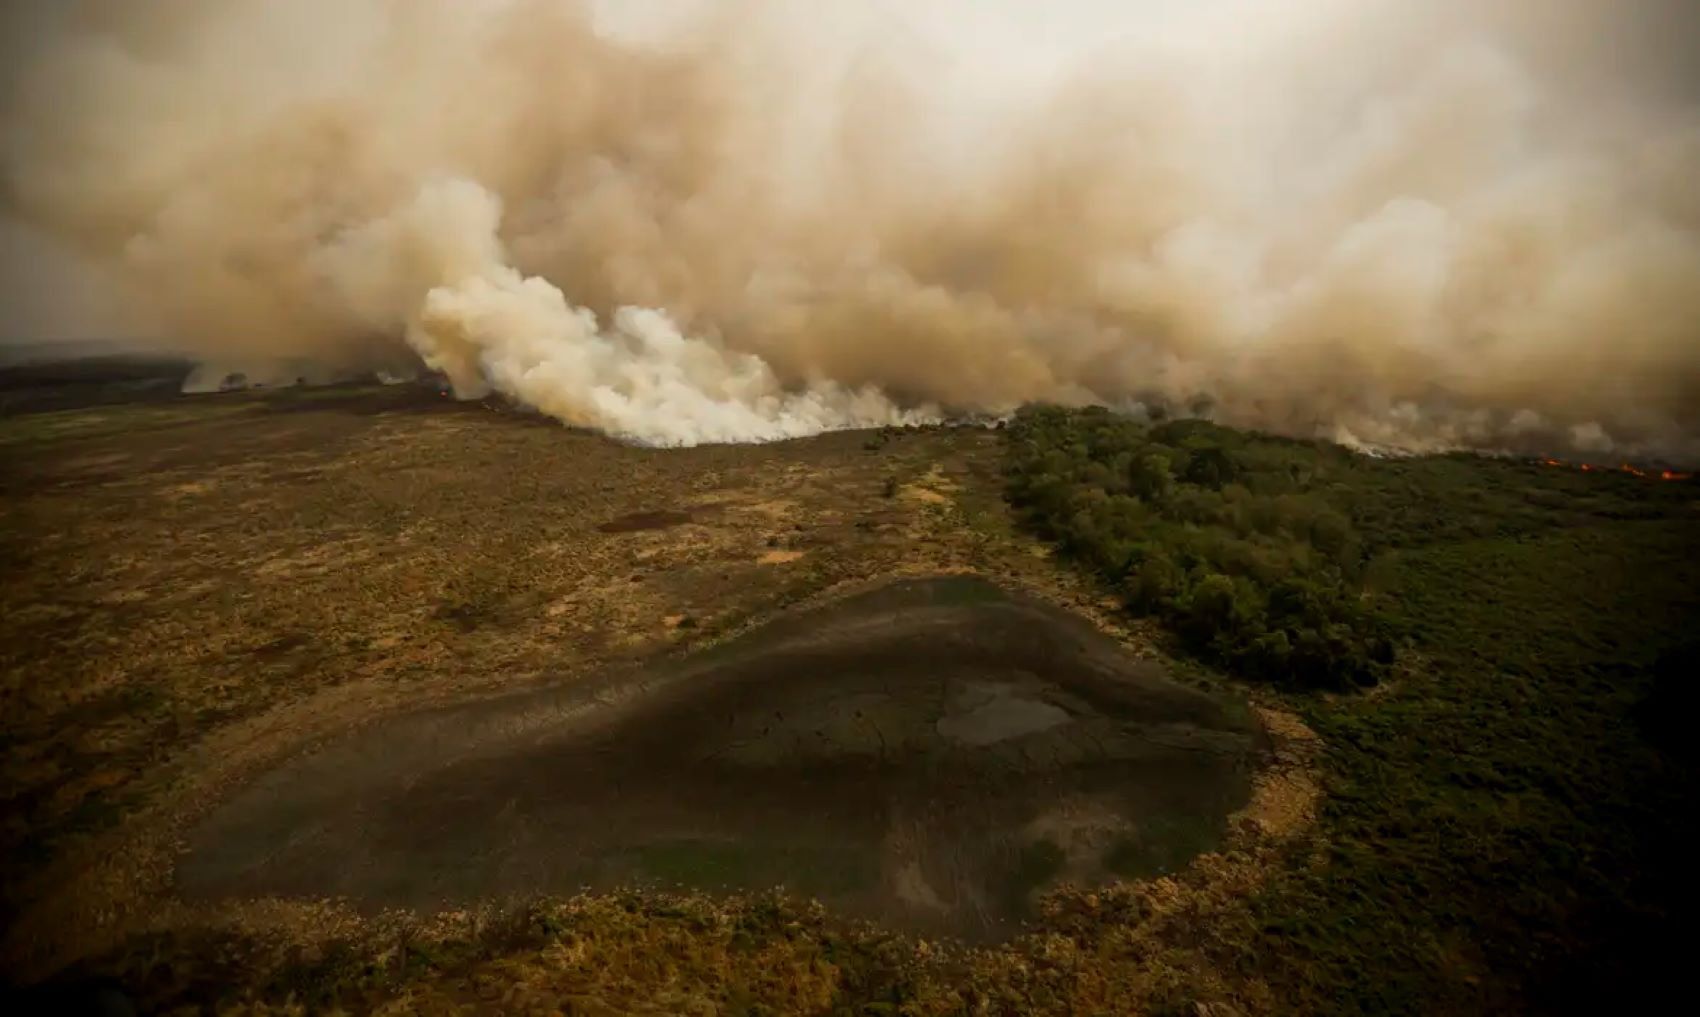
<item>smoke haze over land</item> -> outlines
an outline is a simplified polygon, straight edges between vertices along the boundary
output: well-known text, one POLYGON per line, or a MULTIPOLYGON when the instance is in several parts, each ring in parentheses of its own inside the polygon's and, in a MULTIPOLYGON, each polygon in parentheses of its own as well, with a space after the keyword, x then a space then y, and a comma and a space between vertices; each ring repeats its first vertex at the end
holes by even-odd
POLYGON ((788 5, 751 0, 593 5, 562 0, 85 0, 7 4, 0 170, 0 334, 19 341, 111 335, 257 377, 433 367, 469 397, 493 389, 561 419, 642 441, 758 440, 959 412, 1002 412, 1030 399, 1169 407, 1244 426, 1372 444, 1700 458, 1700 14, 1685 1, 1203 0, 788 5))

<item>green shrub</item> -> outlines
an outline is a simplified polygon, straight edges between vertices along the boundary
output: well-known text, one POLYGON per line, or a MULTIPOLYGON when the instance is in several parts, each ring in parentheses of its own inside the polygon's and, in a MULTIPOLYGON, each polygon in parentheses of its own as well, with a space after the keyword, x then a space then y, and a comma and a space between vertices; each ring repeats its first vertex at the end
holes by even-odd
POLYGON ((1175 482, 1170 461, 1165 455, 1147 454, 1140 457, 1134 465, 1129 476, 1131 491, 1144 501, 1161 505, 1168 501, 1175 488, 1175 482))
POLYGON ((1126 601, 1130 609, 1141 615, 1161 614, 1169 610, 1172 602, 1186 592, 1186 574, 1164 550, 1148 551, 1133 566, 1133 570, 1126 583, 1126 601))
POLYGON ((1217 490, 1238 476, 1238 468, 1229 454, 1222 448, 1215 446, 1205 446, 1194 451, 1189 458, 1184 475, 1185 480, 1189 483, 1217 490))
POLYGON ((1191 653, 1259 679, 1311 687, 1338 687, 1373 679, 1391 660, 1391 647, 1374 618, 1358 606, 1359 591, 1349 585, 1362 568, 1364 542, 1354 526, 1349 486, 1342 495, 1326 450, 1298 443, 1250 437, 1197 420, 1171 421, 1153 427, 1098 409, 1072 411, 1040 406, 1022 411, 1007 430, 1006 494, 1028 526, 1119 590, 1130 610, 1164 620, 1191 653))

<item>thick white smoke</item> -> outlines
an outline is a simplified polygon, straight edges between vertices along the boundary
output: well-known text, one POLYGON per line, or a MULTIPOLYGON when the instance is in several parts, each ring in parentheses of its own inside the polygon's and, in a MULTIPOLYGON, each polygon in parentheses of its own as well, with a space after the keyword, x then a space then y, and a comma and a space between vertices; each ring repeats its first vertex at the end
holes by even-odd
POLYGON ((27 278, 37 319, 77 320, 38 308, 119 307, 126 331, 258 376, 276 364, 320 374, 430 364, 466 395, 492 388, 564 420, 647 442, 758 440, 959 410, 1002 411, 1027 400, 1154 402, 1202 409, 1230 423, 1387 446, 1601 450, 1700 459, 1700 130, 1693 5, 1680 1, 1407 0, 1062 0, 1045 6, 939 0, 898 16, 876 6, 655 1, 590 7, 572 0, 70 0, 10 5, 0 203, 7 231, 56 256, 5 246, 7 282, 27 278))
MULTIPOLYGON (((911 423, 924 419, 929 410, 901 410, 872 388, 854 392, 827 381, 787 391, 764 361, 704 339, 685 337, 665 312, 623 306, 605 331, 592 310, 571 306, 560 289, 541 277, 525 277, 506 264, 498 234, 501 207, 495 196, 470 181, 456 180, 430 184, 395 218, 358 231, 338 253, 353 255, 354 263, 330 277, 347 282, 363 278, 363 266, 434 266, 439 281, 416 303, 417 286, 381 286, 385 293, 402 298, 375 325, 406 315, 406 338, 428 367, 445 375, 461 397, 478 397, 496 389, 561 420, 640 442, 669 445, 770 440, 815 434, 827 429, 911 423)), ((372 306, 357 294, 355 305, 372 306)))

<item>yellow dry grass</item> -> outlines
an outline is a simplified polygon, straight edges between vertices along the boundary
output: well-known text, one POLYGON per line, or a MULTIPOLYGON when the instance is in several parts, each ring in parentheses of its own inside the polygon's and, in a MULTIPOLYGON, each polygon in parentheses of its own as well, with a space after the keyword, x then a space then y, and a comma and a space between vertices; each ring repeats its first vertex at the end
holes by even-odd
MULTIPOLYGON (((540 682, 567 681, 645 655, 711 642, 798 603, 845 594, 897 575, 973 572, 1029 590, 1081 613, 1134 647, 1149 647, 1146 634, 1011 527, 999 496, 997 436, 977 429, 910 431, 873 444, 853 433, 769 446, 659 451, 632 448, 523 416, 451 406, 424 413, 374 395, 315 407, 280 407, 289 397, 187 401, 169 413, 101 409, 97 420, 0 421, 12 479, 0 500, 0 549, 10 573, 0 593, 0 779, 13 808, 5 820, 6 900, 17 915, 3 946, 8 971, 33 976, 144 937, 197 929, 270 945, 253 972, 304 962, 333 941, 380 945, 396 926, 420 942, 468 937, 466 923, 421 929, 417 919, 365 919, 332 905, 266 901, 208 910, 174 901, 168 888, 178 833, 231 786, 304 746, 397 710, 456 702, 540 682), (689 523, 608 534, 609 520, 656 511, 688 514, 689 523)), ((404 978, 373 999, 390 1012, 712 1013, 758 1003, 777 1013, 823 1010, 846 983, 822 925, 748 933, 749 902, 688 902, 688 921, 603 899, 551 905, 559 931, 542 944, 404 978)), ((1176 977, 1207 988, 1220 981, 1201 957, 1164 946, 1175 924, 1244 896, 1261 878, 1271 847, 1312 820, 1318 790, 1307 769, 1314 742, 1294 717, 1262 713, 1279 750, 1225 848, 1172 880, 1050 898, 1045 933, 1001 950, 950 952, 922 942, 901 944, 921 1013, 942 1013, 1005 993, 1030 1001, 1041 982, 1059 1007, 1156 996, 1176 977)))

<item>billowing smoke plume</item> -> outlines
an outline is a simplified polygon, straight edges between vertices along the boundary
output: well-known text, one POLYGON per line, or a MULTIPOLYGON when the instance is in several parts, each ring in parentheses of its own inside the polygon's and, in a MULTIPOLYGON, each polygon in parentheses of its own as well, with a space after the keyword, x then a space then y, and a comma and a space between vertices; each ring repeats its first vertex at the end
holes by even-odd
POLYGON ((562 419, 644 441, 758 440, 958 411, 1004 411, 1026 400, 1164 405, 1276 431, 1406 447, 1528 448, 1700 459, 1700 19, 1686 0, 1432 0, 1066 0, 1044 5, 939 0, 899 16, 870 5, 513 0, 69 0, 8 5, 0 211, 8 294, 25 278, 33 307, 99 308, 128 335, 258 376, 273 363, 351 372, 429 364, 468 396, 491 388, 562 419))
POLYGON ((561 290, 540 276, 524 277, 507 263, 498 233, 501 209, 496 197, 473 182, 453 180, 423 185, 417 198, 390 218, 353 230, 325 251, 325 276, 344 291, 348 304, 379 330, 405 320, 405 339, 428 367, 445 375, 462 397, 481 396, 493 387, 559 419, 641 441, 670 444, 765 440, 813 434, 828 428, 906 423, 922 414, 900 411, 871 387, 854 393, 830 381, 817 381, 798 391, 786 391, 762 358, 726 350, 713 341, 685 337, 663 312, 626 306, 615 312, 612 330, 601 329, 594 311, 570 305, 561 290))

